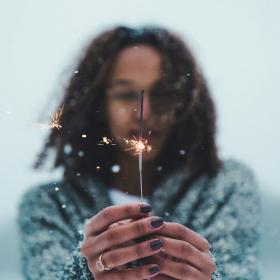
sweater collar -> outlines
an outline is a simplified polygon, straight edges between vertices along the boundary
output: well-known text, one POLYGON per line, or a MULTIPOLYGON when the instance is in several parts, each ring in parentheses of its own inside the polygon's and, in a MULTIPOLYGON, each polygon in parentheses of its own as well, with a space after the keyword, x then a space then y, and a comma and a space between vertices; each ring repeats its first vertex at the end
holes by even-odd
MULTIPOLYGON (((170 201, 172 201, 176 196, 183 183, 190 178, 190 173, 183 170, 184 169, 179 169, 168 176, 155 190, 151 197, 150 203, 152 206, 152 215, 160 216, 167 220, 171 219, 170 214, 168 211, 170 201)), ((83 188, 87 190, 88 194, 92 197, 93 201, 94 209, 91 210, 95 213, 97 213, 101 211, 105 208, 112 205, 109 195, 109 189, 100 181, 96 179, 86 179, 82 184, 83 188)))

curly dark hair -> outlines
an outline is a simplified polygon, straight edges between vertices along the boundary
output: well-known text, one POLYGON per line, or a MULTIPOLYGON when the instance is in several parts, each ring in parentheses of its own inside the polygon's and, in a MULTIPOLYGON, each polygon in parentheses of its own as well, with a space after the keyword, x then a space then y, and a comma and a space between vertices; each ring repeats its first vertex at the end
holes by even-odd
POLYGON ((54 167, 63 166, 65 170, 64 175, 67 180, 73 179, 77 173, 97 178, 109 185, 113 176, 108 176, 113 165, 117 164, 115 156, 115 146, 98 146, 97 144, 105 135, 111 137, 104 116, 104 95, 112 66, 119 52, 127 46, 143 44, 150 45, 161 53, 163 60, 162 64, 165 80, 164 87, 169 90, 172 94, 180 97, 176 110, 176 122, 172 131, 159 158, 159 162, 163 169, 165 176, 180 166, 184 166, 193 173, 214 176, 221 167, 221 162, 218 157, 215 141, 216 123, 216 113, 206 84, 193 56, 182 40, 165 29, 154 27, 149 27, 134 29, 121 26, 105 32, 91 41, 85 50, 84 56, 77 65, 75 73, 71 78, 65 90, 65 94, 60 105, 64 105, 63 116, 63 128, 60 130, 52 129, 43 149, 34 167, 37 168, 42 165, 51 147, 57 151, 54 167), (67 145, 72 147, 65 153, 67 145), (82 134, 86 134, 87 138, 82 138, 82 134), (101 166, 100 170, 96 170, 96 166, 101 166))

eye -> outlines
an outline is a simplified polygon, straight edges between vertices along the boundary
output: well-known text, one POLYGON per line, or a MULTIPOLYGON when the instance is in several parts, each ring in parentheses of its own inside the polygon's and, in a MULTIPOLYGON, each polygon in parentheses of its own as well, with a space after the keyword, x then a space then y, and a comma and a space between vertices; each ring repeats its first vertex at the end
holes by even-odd
POLYGON ((134 101, 139 99, 139 94, 138 94, 134 92, 118 92, 120 93, 115 93, 114 95, 114 99, 117 100, 130 101, 134 101))
POLYGON ((176 103, 176 101, 178 97, 177 92, 173 90, 161 89, 163 90, 158 89, 160 90, 154 91, 151 95, 153 104, 153 108, 154 112, 158 114, 162 114, 168 112, 169 112, 176 108, 177 101, 176 103))
POLYGON ((160 90, 155 92, 151 95, 156 99, 165 100, 167 101, 170 101, 174 99, 174 92, 165 90, 160 90))

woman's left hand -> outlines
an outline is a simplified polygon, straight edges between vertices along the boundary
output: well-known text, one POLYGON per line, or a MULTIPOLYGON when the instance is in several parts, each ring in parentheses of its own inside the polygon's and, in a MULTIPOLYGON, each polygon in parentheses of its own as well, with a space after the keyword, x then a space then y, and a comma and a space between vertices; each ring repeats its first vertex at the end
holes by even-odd
POLYGON ((163 244, 163 248, 160 253, 149 258, 150 262, 159 266, 161 272, 153 279, 158 280, 175 279, 185 279, 206 280, 210 280, 212 275, 215 270, 216 266, 214 261, 211 257, 209 251, 209 244, 207 240, 197 233, 177 223, 165 222, 163 227, 159 230, 151 237, 155 237, 161 240, 163 244))

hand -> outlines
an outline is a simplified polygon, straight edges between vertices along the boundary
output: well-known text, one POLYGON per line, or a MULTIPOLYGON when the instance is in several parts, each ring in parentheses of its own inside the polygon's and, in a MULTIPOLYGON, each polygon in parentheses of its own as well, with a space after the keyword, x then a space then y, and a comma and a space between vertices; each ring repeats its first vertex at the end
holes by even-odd
POLYGON ((162 244, 158 239, 154 238, 138 244, 131 243, 131 241, 142 236, 155 233, 163 226, 163 222, 162 218, 154 217, 150 217, 150 208, 148 213, 142 213, 143 209, 148 208, 147 204, 139 203, 132 203, 119 206, 111 206, 106 208, 90 219, 86 224, 84 229, 85 233, 85 239, 82 245, 81 252, 88 262, 88 267, 93 274, 96 280, 108 279, 112 280, 117 279, 130 280, 137 279, 145 279, 153 277, 159 273, 159 269, 157 265, 153 264, 133 269, 124 269, 123 265, 134 260, 150 256, 160 252, 162 244), (102 259, 106 266, 114 269, 100 271, 96 264, 99 260, 99 256, 103 253, 102 259), (127 219, 132 219, 129 223, 117 224, 118 226, 111 225, 127 219), (131 245, 124 248, 122 244, 131 245))
POLYGON ((150 262, 159 266, 161 274, 159 274, 153 279, 157 280, 171 279, 185 279, 206 280, 210 280, 213 272, 215 271, 216 266, 214 261, 211 257, 209 251, 209 244, 207 240, 197 233, 177 223, 173 223, 165 222, 162 228, 149 237, 152 238, 157 238, 161 240, 163 244, 163 248, 161 252, 149 258, 150 262))

